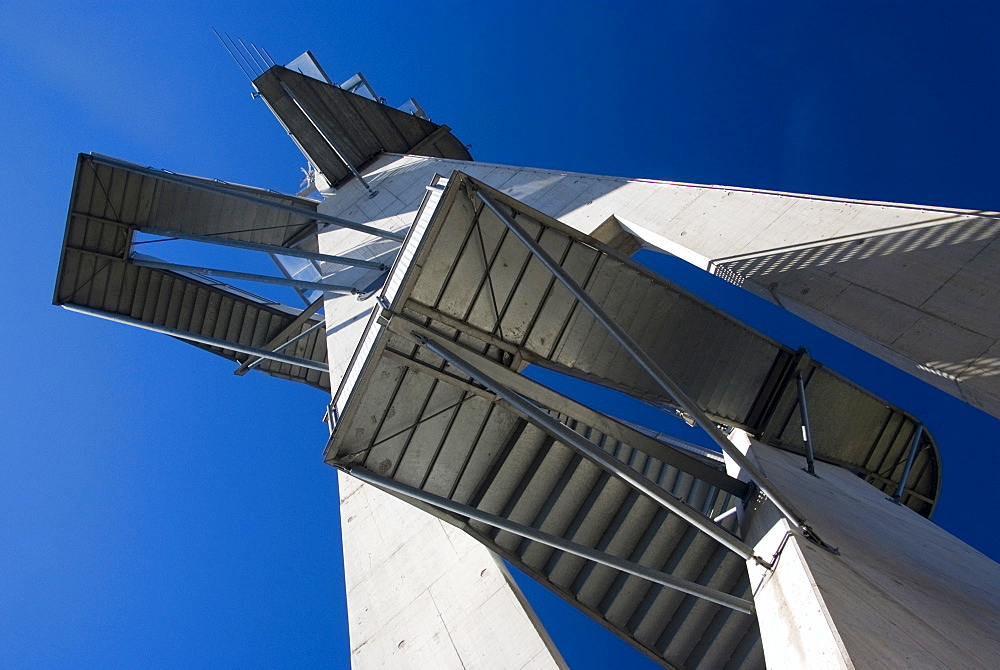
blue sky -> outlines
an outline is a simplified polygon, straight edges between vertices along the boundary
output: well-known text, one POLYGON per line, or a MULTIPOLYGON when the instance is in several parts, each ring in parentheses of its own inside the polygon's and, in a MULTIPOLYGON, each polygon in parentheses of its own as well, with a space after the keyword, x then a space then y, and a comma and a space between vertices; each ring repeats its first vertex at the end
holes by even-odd
MULTIPOLYGON (((415 95, 435 121, 449 124, 480 160, 576 171, 997 210, 1000 55, 994 44, 997 11, 979 5, 832 3, 699 3, 697 8, 655 3, 296 3, 16 3, 0 11, 0 53, 4 98, 0 113, 0 192, 6 217, 2 232, 5 363, 0 403, 5 428, 0 461, 0 667, 340 667, 348 663, 334 471, 322 464, 324 394, 259 374, 235 377, 230 363, 166 338, 69 313, 49 305, 77 152, 94 151, 157 167, 287 191, 298 190, 302 158, 213 36, 212 26, 263 46, 281 63, 310 48, 335 79, 361 70, 392 104, 415 95)), ((842 345, 764 312, 710 279, 666 261, 658 267, 796 345, 926 420, 943 451, 944 490, 936 521, 996 559, 1000 552, 989 510, 998 469, 996 420, 854 354, 842 345)), ((545 600, 541 614, 562 620, 557 635, 573 668, 605 667, 618 648, 545 600)))

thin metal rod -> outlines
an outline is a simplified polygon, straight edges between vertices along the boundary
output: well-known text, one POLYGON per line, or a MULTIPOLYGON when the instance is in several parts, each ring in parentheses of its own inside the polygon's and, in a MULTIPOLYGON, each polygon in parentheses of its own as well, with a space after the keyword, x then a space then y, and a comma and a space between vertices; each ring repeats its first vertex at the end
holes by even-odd
POLYGON ((803 437, 805 445, 807 466, 805 470, 809 474, 815 476, 813 432, 812 432, 810 418, 807 403, 804 380, 801 372, 797 372, 797 380, 799 407, 802 425, 803 437))
POLYGON ((157 179, 187 186, 204 191, 219 194, 260 205, 273 209, 298 215, 327 224, 343 228, 354 230, 378 237, 402 242, 405 238, 405 234, 395 233, 323 214, 314 210, 287 204, 245 192, 237 187, 205 179, 167 172, 130 163, 106 156, 91 154, 90 158, 94 162, 130 171, 157 179))
POLYGON ((283 277, 279 277, 219 269, 170 263, 161 261, 133 258, 128 261, 139 266, 165 270, 187 272, 213 276, 218 276, 254 282, 288 286, 309 290, 319 290, 328 293, 355 294, 359 291, 353 287, 327 284, 320 282, 290 279, 283 277))
POLYGON ((248 74, 246 70, 236 57, 236 56, 225 42, 219 33, 213 27, 212 29, 215 34, 224 47, 236 63, 241 70, 251 83, 253 82, 253 78, 248 74))
POLYGON ((234 49, 244 61, 250 69, 256 76, 256 68, 250 64, 245 55, 240 51, 232 37, 227 34, 229 33, 224 33, 226 37, 230 42, 232 44, 234 49))
POLYGON ((375 474, 362 468, 355 467, 344 470, 349 474, 367 483, 443 510, 517 535, 586 559, 747 614, 754 612, 752 602, 653 569, 565 539, 478 509, 427 492, 375 474))
POLYGON ((160 236, 245 249, 343 265, 368 268, 378 270, 387 270, 385 264, 379 262, 327 254, 292 248, 235 239, 218 235, 202 235, 174 230, 154 228, 142 226, 137 228, 140 232, 160 236))
POLYGON ((250 44, 260 58, 266 65, 265 71, 275 64, 272 63, 268 63, 268 59, 262 54, 260 49, 252 42, 250 44))
POLYGON ((901 498, 905 491, 906 483, 916 456, 919 450, 920 442, 923 434, 924 428, 922 424, 918 424, 911 442, 908 457, 902 473, 901 478, 895 493, 890 500, 900 505, 901 498))
MULTIPOLYGON (((300 340, 319 328, 325 326, 325 321, 319 321, 301 333, 272 349, 271 352, 280 352, 289 346, 300 340)), ((255 368, 263 362, 263 359, 257 359, 248 365, 247 366, 247 370, 251 370, 255 368)))
POLYGON ((263 52, 267 57, 270 62, 272 67, 276 65, 276 63, 274 60, 267 51, 265 47, 262 46, 261 49, 263 52))
POLYGON ((329 372, 329 368, 325 363, 286 355, 243 345, 225 340, 204 336, 174 328, 153 324, 129 317, 102 311, 79 305, 65 303, 61 305, 68 310, 167 335, 188 341, 238 352, 323 372, 329 372))
POLYGON ((785 497, 767 479, 764 475, 726 436, 705 413, 659 366, 562 267, 555 259, 544 250, 528 232, 499 206, 487 192, 478 189, 478 194, 485 204, 528 248, 559 280, 570 292, 649 375, 665 391, 678 403, 713 440, 756 484, 791 522, 811 536, 813 532, 806 526, 804 518, 785 497))
MULTIPOLYGON (((240 44, 253 61, 256 66, 260 66, 256 58, 253 53, 246 45, 241 38, 237 38, 240 44)), ((266 63, 263 63, 260 74, 262 74, 267 68, 268 70, 266 63)))
POLYGON ((442 358, 454 367, 484 386, 557 440, 576 450, 599 466, 666 508, 742 557, 747 560, 755 557, 752 548, 685 503, 663 492, 657 485, 622 463, 553 417, 537 405, 500 383, 449 349, 414 333, 414 338, 423 343, 424 347, 442 358))
POLYGON ((733 507, 720 514, 713 519, 716 523, 719 523, 731 516, 737 513, 739 507, 733 507))
POLYGON ((369 198, 373 197, 377 194, 365 180, 355 167, 351 164, 324 130, 320 127, 300 102, 298 98, 284 82, 279 80, 279 82, 282 88, 299 110, 314 128, 332 149, 341 161, 359 181, 364 188, 369 192, 369 198))
MULTIPOLYGON (((272 338, 262 345, 262 348, 271 351, 275 351, 278 344, 279 344, 303 326, 324 304, 324 297, 322 295, 315 300, 307 305, 307 307, 296 315, 294 319, 283 328, 272 338)), ((241 364, 234 372, 235 375, 240 376, 244 375, 249 370, 248 366, 257 359, 250 357, 241 364)), ((325 323, 325 319, 321 318, 321 322, 325 323)))

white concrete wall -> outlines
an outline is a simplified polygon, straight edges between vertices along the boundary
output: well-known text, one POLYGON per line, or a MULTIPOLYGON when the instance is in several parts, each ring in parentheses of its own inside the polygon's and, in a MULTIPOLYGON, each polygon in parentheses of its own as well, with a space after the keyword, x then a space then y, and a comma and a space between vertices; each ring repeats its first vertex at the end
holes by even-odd
POLYGON ((907 508, 890 502, 886 495, 844 469, 817 462, 817 478, 803 472, 804 458, 754 442, 749 450, 767 477, 792 503, 824 541, 840 549, 836 555, 799 536, 766 498, 759 498, 747 509, 743 522, 745 537, 760 557, 770 560, 778 552, 776 566, 772 572, 748 561, 768 667, 855 668, 995 668, 1000 655, 1000 565, 907 508))
MULTIPOLYGON (((342 539, 344 550, 352 667, 358 670, 390 668, 439 669, 506 668, 532 670, 562 668, 566 665, 501 561, 465 533, 373 487, 340 473, 342 539)), ((326 299, 327 343, 334 390, 345 373, 375 305, 374 299, 360 301, 352 295, 326 299)), ((320 235, 320 251, 362 258, 381 258, 399 245, 342 228, 320 235)), ((413 183, 405 197, 414 199, 413 212, 387 219, 366 206, 366 213, 353 213, 354 222, 372 222, 391 232, 408 229, 422 198, 428 197, 428 215, 440 195, 440 190, 427 191, 424 184, 413 183)), ((349 267, 335 282, 354 283, 360 271, 349 267)), ((386 189, 377 197, 399 209, 404 205, 386 189)), ((332 199, 320 205, 325 212, 332 199)))
POLYGON ((567 667, 501 563, 487 549, 456 528, 373 487, 340 473, 339 478, 352 665, 355 670, 392 668, 435 669, 486 669, 537 670, 567 667))
MULTIPOLYGON (((974 213, 595 176, 409 156, 384 155, 365 171, 378 194, 374 199, 353 182, 326 196, 321 212, 395 231, 408 229, 434 175, 460 170, 588 234, 613 215, 648 245, 662 248, 700 266, 742 272, 748 288, 1000 417, 1000 376, 991 356, 1000 352, 996 309, 982 315, 976 305, 995 305, 1000 277, 985 267, 998 251, 993 219, 974 213)), ((787 487, 826 540, 843 548, 839 558, 790 535, 774 576, 757 574, 765 644, 772 667, 987 667, 1000 656, 1000 572, 995 564, 847 472, 820 464, 821 479, 808 478, 793 455, 760 449, 766 470, 787 487)), ((548 648, 510 586, 502 586, 496 562, 464 534, 389 497, 344 482, 342 507, 353 657, 356 667, 452 667, 533 667, 533 663, 559 664, 541 651, 548 648), (495 644, 509 633, 512 639, 536 640, 507 659, 495 644), (492 628, 511 624, 525 633, 492 628)), ((345 370, 374 303, 347 296, 327 300, 328 345, 334 389, 345 370)), ((343 230, 321 234, 321 251, 376 257, 392 245, 371 246, 372 237, 343 230)), ((759 510, 751 515, 762 550, 773 552, 787 530, 759 510)))
MULTIPOLYGON (((643 180, 626 179, 441 159, 384 154, 364 174, 379 194, 372 199, 354 182, 329 195, 321 208, 325 213, 398 231, 409 227, 432 176, 460 170, 588 234, 614 215, 648 245, 660 248, 732 280, 903 369, 996 416, 1000 416, 1000 311, 994 309, 1000 298, 1000 222, 994 214, 643 180)), ((341 232, 328 235, 323 249, 342 252, 364 244, 371 238, 341 232)))

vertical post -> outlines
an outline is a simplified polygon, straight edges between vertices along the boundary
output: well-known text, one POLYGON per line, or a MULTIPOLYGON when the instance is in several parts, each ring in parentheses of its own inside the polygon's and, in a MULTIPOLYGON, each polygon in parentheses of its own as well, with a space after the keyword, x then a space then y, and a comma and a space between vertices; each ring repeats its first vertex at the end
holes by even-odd
POLYGON ((713 440, 752 480, 768 497, 785 517, 810 537, 815 538, 815 533, 806 525, 804 517, 796 510, 789 500, 776 489, 753 463, 729 441, 726 436, 707 415, 611 317, 565 270, 551 255, 546 252, 528 232, 498 205, 489 194, 482 190, 476 191, 484 203, 529 250, 536 258, 544 264, 579 302, 650 376, 660 387, 678 403, 713 440))
POLYGON ((901 504, 901 498, 905 490, 907 480, 914 461, 919 448, 924 429, 923 424, 918 424, 911 443, 907 460, 902 473, 901 478, 895 493, 890 500, 897 504, 901 504))
POLYGON ((814 452, 813 437, 807 403, 804 381, 801 372, 797 372, 797 380, 799 407, 802 424, 803 439, 805 443, 806 457, 806 461, 807 465, 805 471, 812 476, 816 476, 814 462, 814 452))

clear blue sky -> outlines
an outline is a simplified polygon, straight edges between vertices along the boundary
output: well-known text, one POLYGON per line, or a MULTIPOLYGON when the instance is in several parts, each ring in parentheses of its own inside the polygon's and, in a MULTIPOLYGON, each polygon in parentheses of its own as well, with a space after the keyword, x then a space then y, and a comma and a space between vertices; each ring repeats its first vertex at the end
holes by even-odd
MULTIPOLYGON (((694 10, 663 3, 335 3, 300 0, 293 3, 9 3, 0 14, 0 58, 4 96, 0 112, 3 304, 2 445, 0 449, 0 667, 341 667, 347 664, 348 645, 342 592, 335 472, 322 464, 324 394, 259 374, 235 377, 230 363, 166 338, 69 313, 49 305, 77 152, 99 152, 148 165, 286 191, 299 188, 301 157, 211 33, 212 26, 264 46, 281 63, 311 48, 334 78, 364 71, 379 93, 397 105, 413 94, 437 122, 448 123, 480 160, 578 171, 983 209, 998 209, 1000 51, 994 46, 999 11, 951 3, 947 10, 911 3, 774 3, 702 3, 694 10)), ((996 559, 1000 554, 993 517, 998 421, 858 357, 831 340, 763 316, 790 345, 808 344, 815 356, 926 420, 943 451, 944 490, 936 521, 996 559)), ((573 668, 606 667, 615 646, 574 619, 557 632, 573 668)), ((664 269, 753 319, 756 309, 707 279, 670 264, 664 269)), ((543 617, 559 609, 543 600, 543 617)))

